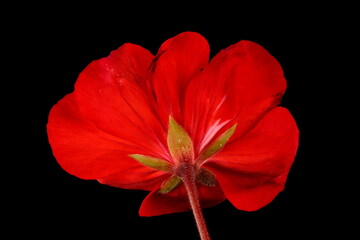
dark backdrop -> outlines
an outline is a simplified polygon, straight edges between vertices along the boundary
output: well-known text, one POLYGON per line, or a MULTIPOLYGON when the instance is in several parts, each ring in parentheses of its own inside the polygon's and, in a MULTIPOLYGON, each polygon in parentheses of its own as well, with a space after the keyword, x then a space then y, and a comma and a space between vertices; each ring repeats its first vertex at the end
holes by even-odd
POLYGON ((321 59, 324 51, 325 33, 329 27, 324 21, 315 21, 311 12, 307 12, 307 18, 299 16, 290 19, 291 12, 287 15, 270 14, 262 19, 262 14, 242 18, 225 12, 220 15, 210 14, 193 21, 188 19, 186 12, 175 17, 170 13, 164 17, 159 17, 160 9, 151 16, 143 17, 140 13, 132 11, 125 15, 127 11, 123 9, 117 15, 103 11, 87 14, 82 8, 72 12, 64 11, 59 13, 49 11, 22 22, 23 29, 18 30, 18 43, 16 49, 26 57, 17 59, 26 66, 27 76, 20 79, 25 98, 20 109, 19 128, 26 121, 26 134, 19 135, 24 147, 13 152, 13 158, 20 160, 23 171, 21 180, 16 186, 17 200, 12 222, 19 230, 23 229, 28 235, 41 236, 51 239, 55 237, 87 239, 96 236, 100 239, 198 239, 197 230, 191 212, 173 214, 147 218, 138 216, 138 209, 147 192, 113 188, 94 181, 85 181, 70 175, 61 169, 53 156, 47 140, 46 127, 48 114, 52 106, 68 93, 73 92, 73 86, 79 73, 93 60, 106 56, 113 50, 127 42, 138 44, 148 49, 154 54, 163 41, 183 31, 197 31, 210 42, 212 56, 222 49, 243 39, 254 41, 266 48, 281 64, 288 82, 288 88, 281 104, 290 110, 297 122, 301 135, 299 149, 285 188, 271 204, 258 211, 250 213, 238 210, 226 201, 212 208, 203 210, 213 240, 234 239, 259 239, 264 237, 272 239, 291 239, 295 236, 301 238, 337 233, 337 228, 332 219, 336 211, 330 205, 329 185, 334 186, 331 179, 327 178, 327 159, 322 157, 324 124, 317 116, 321 115, 328 100, 324 97, 319 97, 322 87, 328 84, 322 76, 321 59))

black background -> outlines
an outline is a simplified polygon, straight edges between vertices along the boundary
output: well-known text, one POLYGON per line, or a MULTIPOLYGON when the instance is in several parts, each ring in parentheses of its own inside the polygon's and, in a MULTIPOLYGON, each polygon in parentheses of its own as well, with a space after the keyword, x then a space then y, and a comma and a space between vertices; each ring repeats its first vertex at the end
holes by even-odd
POLYGON ((235 14, 220 9, 221 16, 215 10, 205 15, 195 12, 184 12, 174 15, 170 12, 163 16, 164 11, 159 8, 151 14, 145 16, 133 9, 119 8, 119 12, 104 10, 88 12, 80 7, 71 11, 47 11, 32 15, 21 23, 21 28, 17 28, 16 46, 14 50, 19 52, 16 58, 23 66, 19 94, 24 100, 15 112, 20 115, 15 122, 19 131, 13 134, 14 142, 21 142, 23 147, 13 151, 12 157, 21 168, 19 182, 15 181, 16 200, 10 223, 19 229, 15 234, 23 231, 29 236, 78 238, 83 239, 97 236, 101 239, 187 239, 199 239, 191 212, 173 214, 147 218, 138 216, 138 209, 147 192, 114 188, 91 181, 82 180, 70 175, 61 169, 53 156, 47 140, 46 127, 48 114, 52 106, 68 93, 72 92, 77 76, 91 61, 106 56, 113 50, 127 42, 138 44, 148 49, 154 54, 163 41, 184 31, 195 31, 203 35, 209 41, 212 56, 222 49, 243 39, 254 41, 266 48, 281 64, 288 82, 288 88, 281 104, 290 110, 297 122, 301 134, 299 149, 285 188, 272 203, 258 211, 250 213, 238 210, 226 201, 217 206, 203 210, 212 239, 259 239, 264 237, 282 239, 317 237, 337 234, 340 228, 338 222, 342 220, 334 217, 338 211, 334 206, 334 200, 339 191, 328 170, 331 161, 323 155, 329 146, 325 144, 329 124, 320 117, 328 112, 329 99, 324 92, 324 87, 331 84, 323 75, 324 67, 321 63, 329 41, 339 33, 332 29, 332 19, 316 18, 318 11, 307 11, 294 16, 295 11, 286 14, 269 12, 265 17, 262 12, 241 18, 247 10, 243 9, 235 14), (189 15, 197 16, 196 20, 189 19, 189 15))

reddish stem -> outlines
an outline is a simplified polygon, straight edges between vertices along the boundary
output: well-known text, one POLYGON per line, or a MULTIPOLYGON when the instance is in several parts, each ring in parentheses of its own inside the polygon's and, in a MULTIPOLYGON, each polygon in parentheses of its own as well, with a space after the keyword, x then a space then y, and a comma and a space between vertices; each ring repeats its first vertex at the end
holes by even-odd
POLYGON ((202 212, 201 208, 197 189, 196 185, 195 174, 195 170, 194 166, 191 166, 191 165, 186 167, 186 169, 183 173, 183 181, 186 188, 190 203, 194 216, 200 236, 201 240, 211 240, 209 235, 205 221, 202 212))

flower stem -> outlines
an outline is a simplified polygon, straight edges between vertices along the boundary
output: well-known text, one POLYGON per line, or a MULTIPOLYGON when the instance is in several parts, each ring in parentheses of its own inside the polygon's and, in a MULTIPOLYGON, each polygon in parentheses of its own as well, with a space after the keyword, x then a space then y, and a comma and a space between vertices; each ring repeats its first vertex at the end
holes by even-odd
POLYGON ((197 189, 196 184, 194 170, 191 166, 190 169, 189 167, 184 175, 183 180, 189 199, 189 200, 194 216, 200 236, 201 240, 211 240, 209 235, 205 221, 202 212, 201 208, 197 189))

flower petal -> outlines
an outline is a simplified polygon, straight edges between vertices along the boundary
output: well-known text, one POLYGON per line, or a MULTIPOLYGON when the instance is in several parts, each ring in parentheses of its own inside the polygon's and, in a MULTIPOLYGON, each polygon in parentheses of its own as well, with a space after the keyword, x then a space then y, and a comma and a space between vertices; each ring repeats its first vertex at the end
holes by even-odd
POLYGON ((298 145, 299 135, 298 129, 294 120, 286 108, 278 107, 267 113, 257 126, 246 135, 240 139, 228 144, 222 151, 203 164, 214 173, 220 184, 227 198, 240 210, 254 211, 270 203, 277 194, 283 190, 287 175, 294 159, 298 145))
MULTIPOLYGON (((162 194, 157 191, 159 190, 152 191, 144 200, 140 208, 139 213, 140 216, 154 216, 173 213, 189 211, 191 209, 190 205, 184 185, 183 184, 166 194, 162 194)), ((199 196, 201 207, 204 208, 215 206, 225 200, 225 197, 221 189, 218 185, 214 187, 209 187, 198 185, 199 196)))
POLYGON ((257 44, 249 41, 241 41, 218 53, 205 68, 203 72, 190 83, 186 92, 184 116, 186 116, 185 127, 193 139, 196 153, 201 151, 212 138, 204 137, 210 134, 216 137, 222 133, 221 128, 228 129, 236 123, 238 124, 237 128, 232 139, 235 139, 244 134, 256 125, 257 121, 270 109, 278 105, 283 94, 286 88, 286 82, 280 65, 274 57, 267 52, 264 48, 257 44))
POLYGON ((170 115, 173 116, 183 127, 182 120, 183 116, 182 112, 185 89, 193 77, 200 73, 202 68, 208 63, 210 49, 208 43, 204 37, 197 33, 191 32, 184 32, 164 42, 160 48, 150 69, 152 73, 153 88, 156 96, 160 114, 164 122, 167 122, 170 115))
POLYGON ((170 159, 166 145, 166 127, 161 124, 154 113, 155 110, 154 99, 145 86, 149 83, 144 80, 149 66, 153 57, 148 51, 138 46, 130 44, 125 44, 117 50, 112 52, 109 57, 94 61, 80 74, 75 86, 75 91, 76 101, 82 115, 87 119, 96 125, 96 127, 103 131, 119 138, 126 142, 130 142, 146 152, 142 152, 136 151, 129 154, 142 154, 165 159, 170 159))
POLYGON ((118 75, 118 77, 127 79, 130 81, 134 82, 147 92, 151 94, 151 87, 150 76, 148 70, 149 67, 154 58, 154 57, 149 51, 145 49, 140 46, 134 44, 126 43, 118 49, 111 52, 107 58, 112 64, 118 75))
POLYGON ((114 187, 126 189, 134 189, 152 191, 160 187, 164 181, 169 178, 170 174, 158 171, 151 169, 140 168, 136 165, 134 166, 130 164, 128 166, 122 169, 116 173, 97 179, 100 183, 114 187))
POLYGON ((69 94, 53 107, 50 113, 47 128, 49 140, 55 157, 64 170, 80 178, 87 179, 97 179, 121 173, 121 177, 117 179, 119 185, 130 186, 130 188, 150 190, 155 189, 154 183, 162 180, 163 172, 156 171, 141 164, 127 155, 135 151, 139 151, 137 146, 130 142, 126 143, 121 139, 100 131, 95 125, 85 119, 81 114, 75 102, 75 98, 74 94, 69 94))

